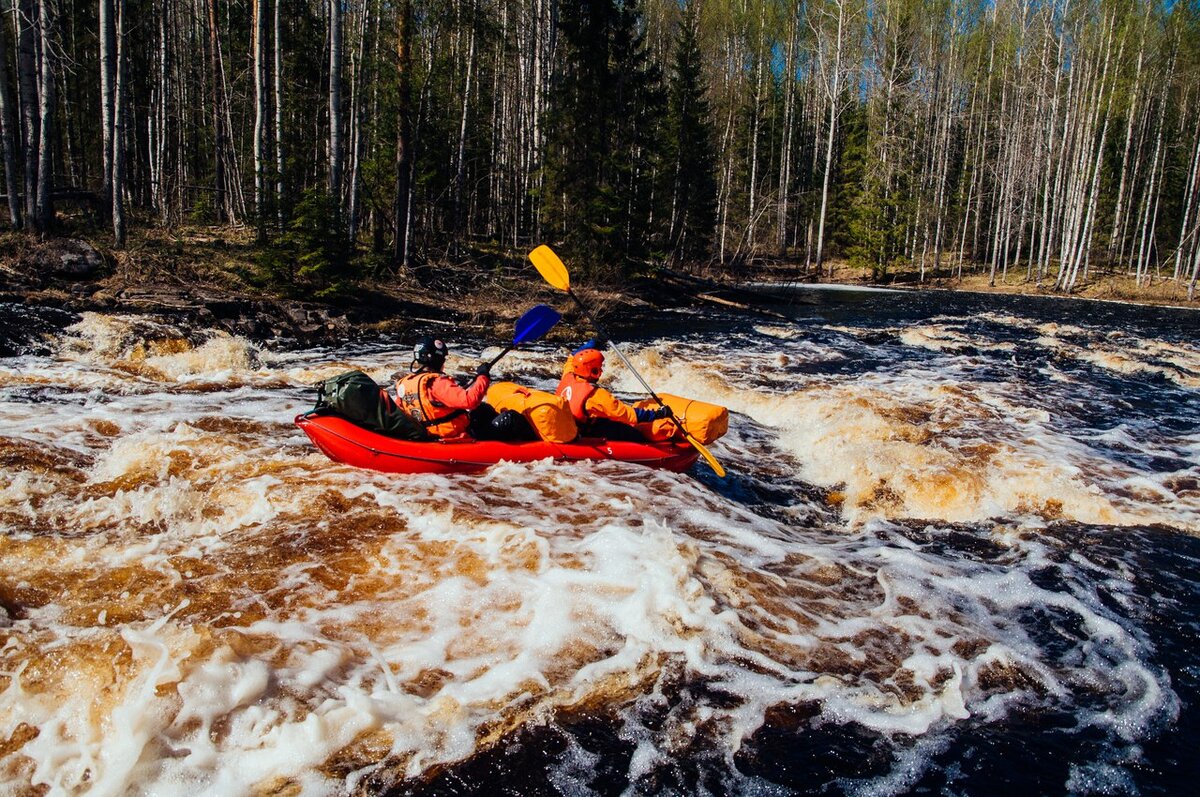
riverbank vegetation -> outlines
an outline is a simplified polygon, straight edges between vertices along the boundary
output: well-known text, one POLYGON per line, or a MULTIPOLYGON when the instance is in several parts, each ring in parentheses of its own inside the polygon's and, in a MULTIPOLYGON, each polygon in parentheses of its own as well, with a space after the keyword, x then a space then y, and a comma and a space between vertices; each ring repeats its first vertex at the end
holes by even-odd
POLYGON ((775 269, 807 279, 838 278, 838 263, 866 279, 1071 292, 1119 283, 1121 296, 1192 298, 1200 268, 1200 4, 1195 0, 816 0, 601 0, 589 3, 524 0, 5 0, 0 45, 0 128, 9 225, 40 236, 83 235, 121 252, 135 239, 143 246, 200 225, 253 248, 236 273, 251 288, 307 297, 335 297, 354 285, 392 282, 438 263, 494 271, 517 265, 531 246, 549 240, 589 278, 615 280, 665 267, 738 281, 775 269))

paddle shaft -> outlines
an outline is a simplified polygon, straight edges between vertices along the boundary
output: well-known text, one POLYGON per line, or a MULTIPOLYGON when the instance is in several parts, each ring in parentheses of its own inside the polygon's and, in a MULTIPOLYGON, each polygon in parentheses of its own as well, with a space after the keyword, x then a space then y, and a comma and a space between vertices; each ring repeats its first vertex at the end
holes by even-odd
MULTIPOLYGON (((542 244, 529 253, 529 259, 548 284, 557 289, 565 291, 572 299, 592 324, 598 334, 607 339, 607 336, 587 307, 570 288, 570 280, 569 273, 559 257, 549 246, 542 244)), ((689 433, 682 419, 675 418, 676 424, 687 440, 704 458, 719 477, 723 478, 726 474, 725 470, 699 440, 689 433)), ((615 344, 609 341, 617 356, 636 378, 659 406, 670 410, 615 344)))
MULTIPOLYGON (((569 287, 565 290, 592 324, 598 334, 608 340, 608 344, 622 362, 637 379, 657 404, 661 407, 667 406, 634 367, 616 344, 608 336, 585 305, 569 287)), ((687 430, 682 418, 674 418, 676 424, 688 440, 710 465, 719 477, 724 478, 726 471, 704 445, 687 430)))
POLYGON ((638 372, 613 340, 607 334, 590 312, 586 305, 582 302, 572 290, 568 288, 566 292, 574 301, 589 320, 599 335, 607 340, 613 351, 645 389, 659 406, 667 406, 638 372))
POLYGON ((514 345, 510 345, 504 349, 489 362, 488 365, 489 371, 491 367, 495 366, 498 361, 507 354, 512 351, 515 347, 514 345))

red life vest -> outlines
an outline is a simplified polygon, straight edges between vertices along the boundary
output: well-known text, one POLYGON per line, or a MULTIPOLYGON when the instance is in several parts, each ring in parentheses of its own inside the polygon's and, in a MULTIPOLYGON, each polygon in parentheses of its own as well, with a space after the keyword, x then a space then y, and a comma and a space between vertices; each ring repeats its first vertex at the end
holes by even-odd
POLYGON ((465 410, 458 408, 450 408, 433 398, 430 388, 432 380, 443 376, 436 372, 422 371, 402 378, 396 382, 397 401, 401 409, 425 427, 428 434, 441 438, 459 437, 466 433, 470 423, 469 416, 465 410))
POLYGON ((556 395, 562 398, 567 402, 572 414, 577 422, 587 421, 588 415, 586 407, 587 402, 596 390, 597 386, 568 370, 563 376, 555 392, 556 395))

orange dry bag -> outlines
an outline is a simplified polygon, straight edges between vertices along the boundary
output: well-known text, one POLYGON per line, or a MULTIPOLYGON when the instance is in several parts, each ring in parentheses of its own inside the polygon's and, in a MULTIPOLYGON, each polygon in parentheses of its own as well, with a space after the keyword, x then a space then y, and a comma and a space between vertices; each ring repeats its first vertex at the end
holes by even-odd
POLYGON ((566 443, 576 438, 578 434, 577 425, 565 401, 561 398, 550 393, 523 387, 511 382, 496 382, 489 387, 486 400, 498 412, 513 410, 522 413, 543 440, 556 443, 566 443))
MULTIPOLYGON (((720 406, 669 394, 658 394, 664 404, 670 407, 676 418, 680 419, 690 434, 701 443, 707 445, 724 435, 728 429, 728 410, 720 406)), ((664 418, 648 423, 638 424, 638 428, 648 440, 659 441, 667 440, 679 436, 677 425, 672 419, 664 418)), ((637 408, 655 409, 659 406, 652 398, 638 402, 637 408)))

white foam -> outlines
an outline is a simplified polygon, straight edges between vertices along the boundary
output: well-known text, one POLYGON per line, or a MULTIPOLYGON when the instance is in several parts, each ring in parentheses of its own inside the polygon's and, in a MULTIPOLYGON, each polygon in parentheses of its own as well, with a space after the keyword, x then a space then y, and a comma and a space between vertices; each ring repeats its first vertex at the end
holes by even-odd
MULTIPOLYGON (((966 521, 1024 513, 1106 524, 1160 523, 1200 531, 1200 498, 1176 495, 1168 504, 1156 497, 1124 495, 1118 487, 1139 477, 1129 466, 1100 456, 1074 439, 1053 431, 1050 413, 1004 395, 1001 385, 977 384, 964 388, 916 368, 897 374, 870 374, 831 380, 802 379, 787 387, 781 374, 774 390, 744 387, 736 379, 738 371, 717 368, 707 362, 666 362, 644 351, 636 357, 637 366, 662 392, 706 396, 776 430, 779 445, 801 464, 800 477, 844 494, 843 518, 855 524, 879 517, 906 517, 966 521)), ((635 391, 637 382, 622 372, 618 387, 635 391)))
MULTIPOLYGON (((1116 741, 1141 740, 1178 713, 1178 700, 1141 634, 1095 595, 1094 583, 1133 606, 1129 572, 1100 569, 1080 550, 1064 558, 1039 536, 1058 517, 1105 523, 1165 522, 1190 529, 1198 508, 1159 477, 1106 458, 1097 446, 1144 442, 1139 428, 1092 440, 1059 432, 1052 411, 1019 390, 917 363, 855 377, 787 373, 794 364, 844 361, 847 353, 778 327, 774 350, 732 350, 717 341, 675 341, 636 351, 635 364, 659 390, 719 400, 735 410, 731 435, 711 447, 733 472, 733 481, 714 491, 692 477, 621 464, 503 463, 476 477, 392 476, 332 465, 289 424, 313 381, 353 366, 379 379, 406 365, 403 347, 274 354, 227 336, 156 353, 133 321, 87 316, 60 353, 0 374, 12 437, 52 456, 49 467, 6 463, 0 485, 1 562, 22 615, 7 619, 0 732, 10 739, 22 722, 40 731, 3 758, 7 789, 40 784, 62 793, 228 794, 289 788, 306 795, 342 793, 388 771, 414 777, 471 755, 509 730, 549 721, 557 711, 614 709, 634 750, 631 783, 686 754, 699 735, 731 757, 777 705, 815 704, 818 723, 854 723, 875 732, 921 737, 887 777, 845 789, 890 794, 912 786, 950 725, 1000 721, 1015 708, 1073 707, 1076 691, 1103 696, 1103 707, 1079 718, 1116 741), (892 520, 928 517, 927 537, 937 540, 945 521, 1002 518, 988 541, 1007 552, 996 564, 941 554, 892 520), (727 699, 683 701, 653 724, 637 718, 694 678, 727 699), (1085 634, 1047 646, 1027 618, 1052 611, 1085 634), (791 505, 764 509, 738 491, 760 480, 787 491, 791 505), (33 403, 19 392, 45 384, 63 385, 63 403, 33 403), (793 487, 800 479, 843 495, 829 506, 793 487), (1064 573, 1060 591, 1040 586, 1029 574, 1051 568, 1064 573)), ((556 382, 563 352, 547 348, 510 354, 503 367, 538 387, 556 382)), ((585 784, 592 755, 575 748, 553 782, 585 784)), ((1200 451, 1200 441, 1157 434, 1147 447, 1161 456, 1200 451)), ((608 385, 635 393, 638 383, 614 361, 608 385)), ((477 359, 467 348, 451 364, 462 373, 477 359)))

